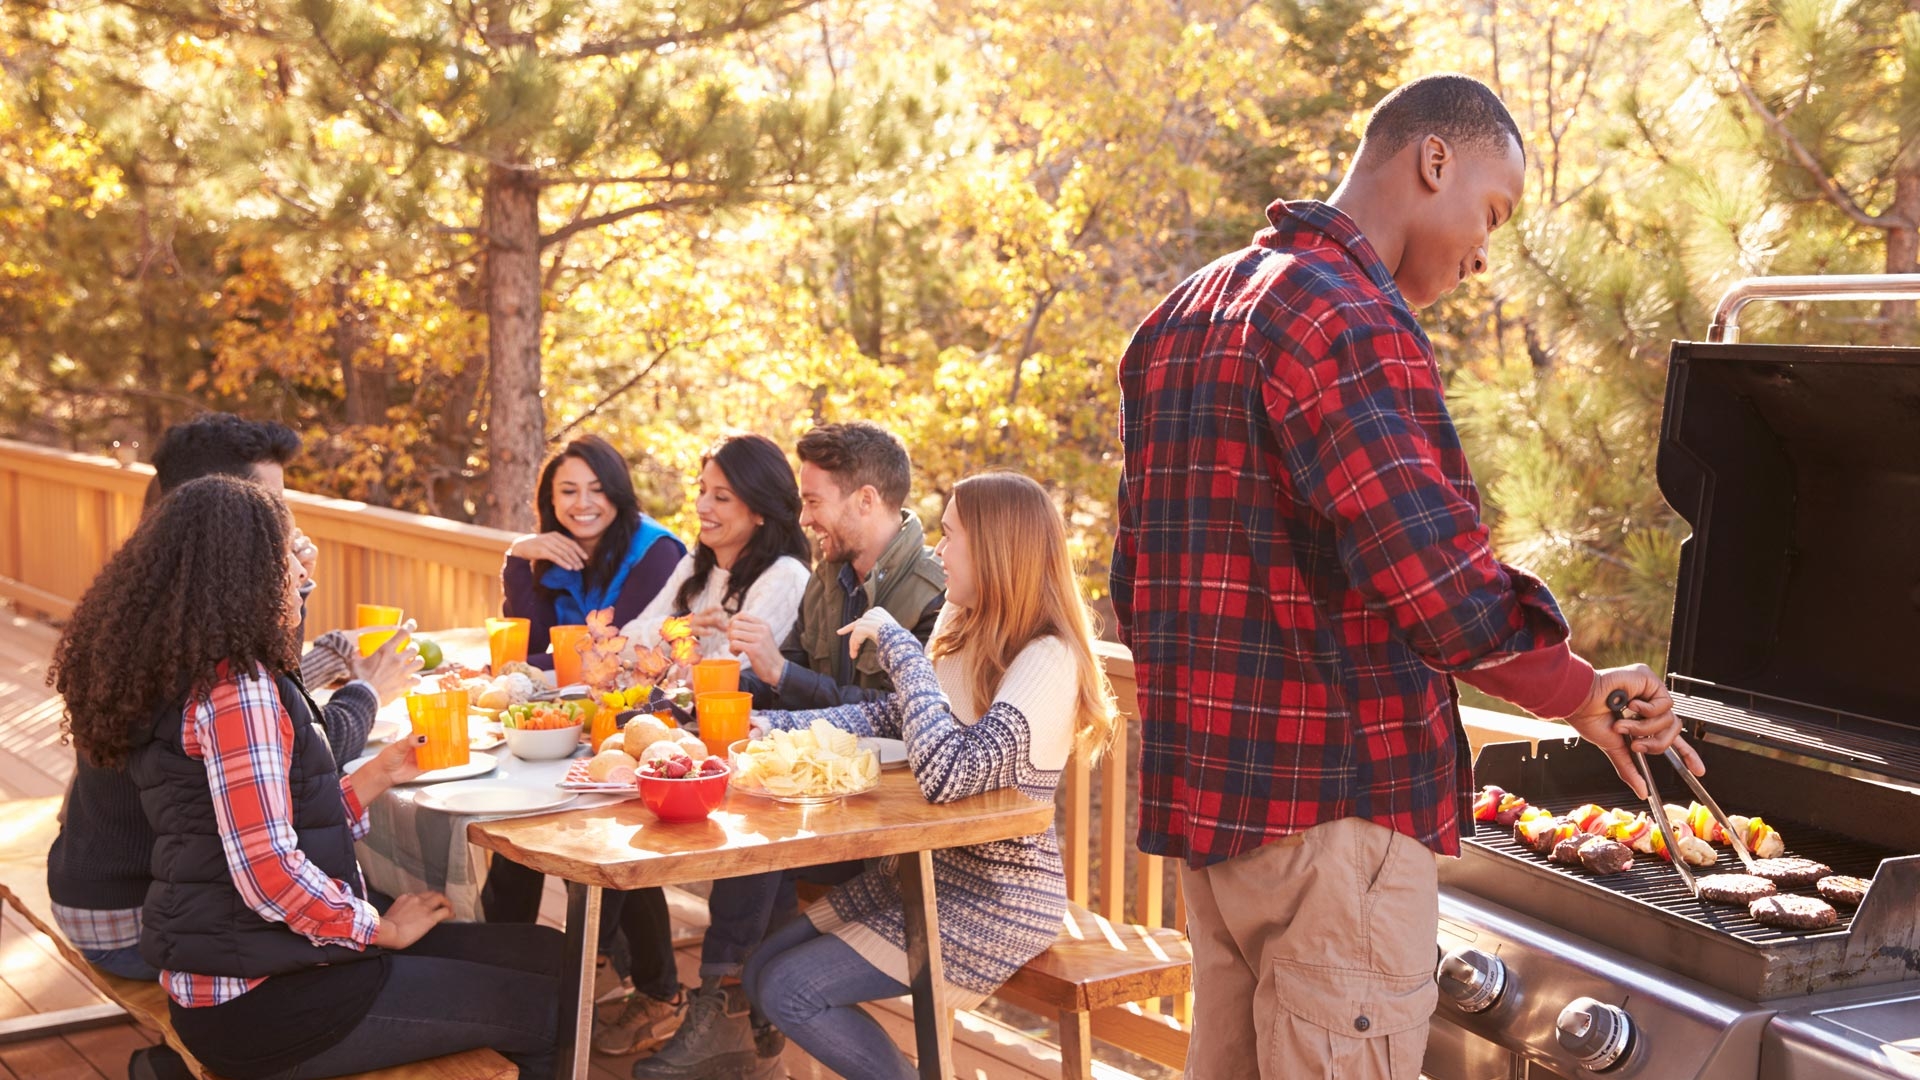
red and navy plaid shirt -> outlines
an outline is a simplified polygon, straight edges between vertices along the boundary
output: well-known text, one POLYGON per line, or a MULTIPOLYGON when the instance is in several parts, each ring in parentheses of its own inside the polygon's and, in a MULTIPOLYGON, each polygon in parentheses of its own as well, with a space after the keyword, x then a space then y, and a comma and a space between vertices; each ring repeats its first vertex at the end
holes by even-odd
MULTIPOLYGON (((222 663, 215 683, 188 702, 182 740, 186 755, 204 761, 217 824, 233 882, 244 902, 264 919, 279 922, 317 944, 370 945, 378 934, 379 913, 344 882, 333 879, 304 856, 292 823, 293 801, 290 778, 295 733, 273 678, 263 670, 236 676, 222 663)), ((174 1002, 188 1008, 227 1003, 265 980, 215 976, 179 971, 163 971, 160 979, 174 1002)), ((340 780, 341 794, 355 839, 365 836, 369 823, 350 776, 340 780)))
POLYGON ((1135 656, 1142 724, 1140 847, 1199 867, 1339 818, 1359 817, 1405 833, 1441 854, 1455 854, 1473 779, 1449 675, 1564 644, 1568 628, 1541 582, 1494 559, 1465 456, 1447 412, 1431 347, 1377 254, 1348 217, 1321 202, 1274 203, 1254 244, 1208 265, 1179 286, 1138 328, 1121 362, 1123 470, 1111 584, 1121 636, 1135 656))

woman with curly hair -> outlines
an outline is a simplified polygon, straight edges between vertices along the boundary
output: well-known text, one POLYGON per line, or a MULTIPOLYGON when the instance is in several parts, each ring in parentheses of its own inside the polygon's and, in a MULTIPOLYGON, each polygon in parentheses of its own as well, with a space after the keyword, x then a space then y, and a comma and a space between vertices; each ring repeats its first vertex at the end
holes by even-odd
POLYGON ((236 1080, 320 1078, 360 1072, 485 1046, 519 1062, 523 1077, 548 1077, 553 1071, 561 958, 558 932, 535 926, 443 925, 451 909, 438 893, 404 895, 383 915, 368 902, 352 844, 366 829, 365 805, 419 772, 412 741, 395 744, 343 779, 314 720, 317 710, 297 681, 300 568, 285 507, 259 486, 230 477, 207 477, 179 487, 148 514, 83 596, 57 648, 50 679, 65 698, 65 729, 89 763, 129 771, 156 837, 141 940, 142 955, 161 972, 175 1028, 190 1051, 213 1071, 236 1080))

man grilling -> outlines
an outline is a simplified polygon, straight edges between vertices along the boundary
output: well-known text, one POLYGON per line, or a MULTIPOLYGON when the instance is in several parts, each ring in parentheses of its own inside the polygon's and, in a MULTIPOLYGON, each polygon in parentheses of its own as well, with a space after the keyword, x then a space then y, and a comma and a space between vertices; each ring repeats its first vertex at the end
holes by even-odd
POLYGON ((1703 773, 1658 678, 1643 664, 1597 672, 1568 648, 1569 629, 1544 584, 1494 558, 1466 458, 1446 410, 1432 350, 1413 314, 1486 267, 1487 235, 1510 218, 1522 196, 1526 165, 1518 127, 1493 91, 1465 75, 1432 75, 1398 88, 1373 110, 1353 166, 1329 202, 1275 202, 1253 243, 1190 276, 1140 325, 1121 362, 1124 462, 1111 584, 1122 638, 1134 652, 1142 709, 1140 848, 1183 860, 1197 1003, 1187 1071, 1190 1077, 1418 1076, 1435 995, 1436 855, 1455 856, 1473 780, 1453 691, 1455 677, 1543 717, 1562 718, 1609 755, 1625 783, 1644 796, 1630 753, 1676 747, 1695 773, 1703 773), (1612 690, 1627 690, 1635 717, 1616 721, 1604 703, 1612 690))

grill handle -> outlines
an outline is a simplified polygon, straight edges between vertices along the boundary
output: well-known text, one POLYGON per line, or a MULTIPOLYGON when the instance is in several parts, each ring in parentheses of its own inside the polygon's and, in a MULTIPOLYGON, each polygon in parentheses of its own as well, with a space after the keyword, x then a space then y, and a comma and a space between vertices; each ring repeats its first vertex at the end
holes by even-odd
POLYGON ((1723 296, 1716 307, 1707 338, 1708 342, 1735 343, 1738 339, 1738 315, 1747 304, 1759 300, 1835 301, 1840 300, 1920 300, 1920 274, 1864 274, 1860 275, 1792 275, 1746 278, 1734 283, 1723 296))

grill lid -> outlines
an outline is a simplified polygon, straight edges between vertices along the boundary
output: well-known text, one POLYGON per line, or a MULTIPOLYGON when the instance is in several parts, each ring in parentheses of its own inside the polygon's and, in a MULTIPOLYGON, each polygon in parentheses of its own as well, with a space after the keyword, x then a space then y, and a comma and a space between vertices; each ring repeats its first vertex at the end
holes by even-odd
POLYGON ((1920 349, 1675 342, 1672 348, 1658 461, 1661 493, 1694 532, 1682 546, 1668 665, 1680 711, 1697 733, 1721 741, 1846 771, 1920 784, 1920 349))

